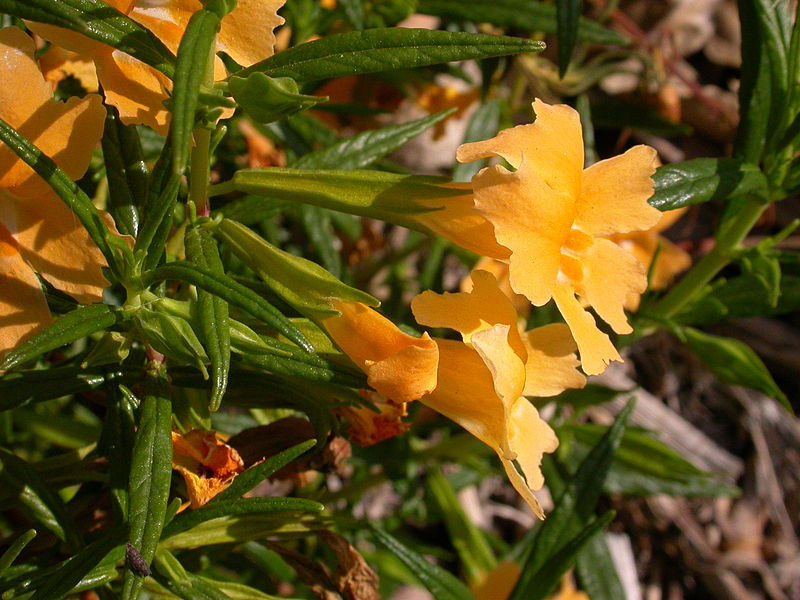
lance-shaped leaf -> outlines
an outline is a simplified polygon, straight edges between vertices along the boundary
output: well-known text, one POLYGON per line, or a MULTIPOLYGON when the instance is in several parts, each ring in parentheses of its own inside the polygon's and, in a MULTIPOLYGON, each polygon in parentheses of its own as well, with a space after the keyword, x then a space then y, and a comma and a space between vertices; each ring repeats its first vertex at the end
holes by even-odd
POLYGON ((338 142, 326 148, 305 155, 290 165, 293 169, 328 169, 349 170, 362 169, 398 149, 406 143, 451 115, 456 109, 449 109, 425 117, 397 125, 392 125, 373 130, 366 131, 338 142))
POLYGON ((328 99, 324 97, 300 94, 297 82, 289 77, 278 77, 272 78, 261 72, 255 72, 246 77, 233 76, 228 79, 228 90, 239 105, 254 120, 263 123, 269 123, 308 109, 328 99))
POLYGON ((102 141, 102 146, 109 191, 108 209, 121 233, 135 237, 139 228, 139 208, 146 201, 148 189, 148 173, 144 158, 140 140, 134 127, 124 125, 120 120, 117 110, 112 106, 106 106, 107 114, 102 141))
POLYGON ((234 191, 238 191, 318 206, 361 216, 376 218, 415 229, 425 231, 413 217, 418 214, 430 212, 435 209, 421 202, 426 201, 431 204, 465 194, 464 190, 445 186, 448 180, 438 177, 412 176, 376 171, 305 170, 282 168, 238 170, 231 180, 211 187, 211 194, 216 195, 234 191))
POLYGON ((425 559, 426 558, 403 544, 384 530, 373 524, 368 523, 375 539, 386 548, 406 566, 433 595, 438 600, 476 600, 467 587, 450 573, 425 559))
POLYGON ((272 245, 248 228, 234 221, 224 218, 218 227, 218 234, 240 259, 257 273, 263 281, 287 302, 300 312, 313 320, 319 320, 340 314, 332 305, 331 299, 361 303, 371 306, 378 306, 379 302, 368 294, 344 284, 318 265, 306 259, 288 253, 272 245))
MULTIPOLYGON (((155 267, 161 260, 164 254, 164 246, 172 226, 174 209, 180 188, 181 176, 176 174, 171 174, 162 182, 157 182, 164 186, 154 185, 152 192, 148 197, 148 202, 143 211, 145 216, 135 243, 134 251, 145 251, 145 257, 143 265, 145 269, 155 267)), ((159 161, 155 168, 159 168, 159 164, 171 164, 170 161, 159 161)), ((154 170, 152 182, 156 182, 158 171, 154 170)))
POLYGON ((143 275, 142 279, 148 285, 170 279, 186 282, 219 297, 236 306, 275 329, 299 346, 309 351, 313 351, 312 347, 300 330, 295 326, 278 310, 255 292, 230 278, 195 266, 188 262, 176 261, 162 266, 143 275))
POLYGON ((56 491, 50 488, 42 476, 31 464, 3 448, 0 448, 0 482, 6 495, 16 500, 15 505, 32 521, 53 533, 57 538, 65 542, 72 551, 77 550, 81 544, 81 536, 64 503, 56 491))
POLYGON ((124 15, 102 0, 0 0, 0 11, 20 18, 62 27, 76 31, 88 37, 116 48, 155 68, 171 78, 174 70, 175 57, 151 31, 124 15))
MULTIPOLYGON (((790 105, 787 101, 787 90, 790 85, 789 76, 796 78, 796 73, 789 73, 786 51, 788 40, 784 38, 780 20, 789 18, 789 7, 784 3, 774 3, 769 0, 743 0, 738 3, 742 33, 741 53, 742 57, 741 83, 739 89, 739 102, 741 109, 741 116, 733 151, 734 156, 756 165, 782 136, 783 129, 794 115, 789 114, 790 105)), ((796 79, 791 85, 796 87, 796 79)))
POLYGON ((543 567, 549 560, 561 557, 573 540, 580 539, 582 534, 591 531, 591 523, 596 505, 615 453, 620 443, 625 430, 627 419, 633 409, 634 403, 630 402, 580 465, 574 477, 563 490, 556 502, 556 506, 533 539, 528 539, 525 546, 521 549, 525 558, 521 576, 510 600, 524 600, 537 588, 538 578, 544 571, 543 567))
MULTIPOLYGON (((489 23, 503 27, 512 27, 530 31, 540 31, 553 34, 557 32, 556 6, 550 3, 540 2, 536 0, 471 0, 467 2, 460 0, 419 0, 418 12, 437 16, 457 21, 467 21, 477 23, 489 23)), ((603 44, 626 45, 630 43, 627 38, 593 21, 580 17, 578 21, 577 36, 578 40, 603 44)))
POLYGON ((575 45, 577 41, 580 13, 582 4, 580 0, 556 0, 556 6, 558 49, 559 76, 563 78, 569 65, 575 45))
POLYGON ((666 165, 658 168, 653 178, 655 183, 654 192, 648 202, 659 210, 666 211, 714 200, 723 200, 748 194, 766 197, 768 190, 766 178, 757 166, 745 163, 739 159, 723 158, 700 158, 683 162, 666 165))
POLYGON ((311 448, 316 444, 316 440, 312 439, 300 443, 268 458, 262 462, 248 469, 236 477, 229 486, 209 502, 210 506, 222 502, 228 502, 239 498, 274 473, 288 464, 311 448))
POLYGON ((121 382, 130 384, 141 379, 141 371, 137 369, 86 368, 71 366, 67 367, 52 367, 46 370, 35 370, 7 373, 0 380, 0 411, 13 409, 30 401, 41 402, 98 388, 107 383, 121 382))
MULTIPOLYGON (((149 373, 146 383, 146 395, 141 405, 139 424, 132 452, 129 483, 128 541, 139 553, 148 565, 153 558, 164 525, 169 495, 172 466, 172 452, 171 429, 172 405, 169 397, 170 391, 164 372, 149 373)), ((143 582, 142 577, 126 570, 121 597, 125 600, 135 600, 143 582)))
POLYGON ((739 385, 760 391, 778 400, 792 413, 792 408, 786 396, 778 386, 759 357, 749 346, 738 340, 708 334, 696 329, 687 327, 679 329, 678 334, 681 339, 721 381, 734 385, 739 385))
POLYGON ((6 571, 13 563, 26 546, 36 537, 37 533, 35 529, 30 529, 23 533, 15 540, 10 545, 0 558, 0 576, 4 575, 6 571))
POLYGON ((191 137, 198 105, 198 96, 213 56, 212 52, 221 17, 214 12, 207 10, 199 10, 192 15, 180 43, 175 73, 170 130, 172 140, 171 149, 173 154, 172 169, 174 174, 183 174, 189 158, 191 137))
POLYGON ((545 47, 543 43, 527 39, 499 36, 401 28, 376 28, 332 35, 285 50, 237 73, 236 77, 245 77, 251 73, 261 72, 272 77, 284 76, 303 82, 353 75, 411 68, 451 62, 540 51, 545 47))
POLYGON ((36 591, 30 600, 60 600, 72 592, 74 588, 94 570, 98 570, 106 574, 109 570, 116 571, 110 562, 120 558, 122 544, 118 534, 110 534, 88 546, 78 553, 62 563, 56 570, 36 586, 36 591), (98 566, 105 564, 105 569, 98 566))
MULTIPOLYGON (((219 407, 227 386, 230 363, 230 352, 231 346, 228 302, 200 288, 198 292, 197 308, 201 334, 205 348, 211 363, 212 391, 209 403, 209 410, 216 411, 219 407)), ((196 227, 189 227, 185 236, 185 244, 187 259, 201 268, 220 275, 224 275, 224 270, 215 241, 207 231, 196 227)))
POLYGON ((50 351, 83 338, 95 332, 104 330, 114 325, 121 316, 120 312, 105 304, 95 304, 81 307, 57 319, 54 323, 7 354, 0 364, 0 370, 11 369, 50 351))

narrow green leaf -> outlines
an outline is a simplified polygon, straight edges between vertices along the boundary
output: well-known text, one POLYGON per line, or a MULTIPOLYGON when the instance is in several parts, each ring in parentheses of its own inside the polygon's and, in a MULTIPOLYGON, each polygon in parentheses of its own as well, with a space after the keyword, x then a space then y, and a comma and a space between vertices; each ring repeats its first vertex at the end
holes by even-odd
POLYGON ((232 515, 204 521, 192 529, 161 540, 160 549, 171 550, 218 544, 239 543, 277 535, 308 534, 312 532, 330 528, 332 524, 331 520, 309 513, 296 514, 289 520, 286 514, 278 513, 274 515, 267 513, 255 515, 232 515))
MULTIPOLYGON (((453 113, 455 109, 450 109, 398 125, 392 125, 363 132, 323 149, 305 155, 290 165, 293 169, 328 169, 349 170, 362 169, 400 148, 407 142, 435 125, 453 113)), ((236 217, 226 214, 230 219, 236 217)))
POLYGON ((223 593, 211 583, 201 579, 186 571, 177 559, 168 551, 161 549, 156 556, 155 563, 157 571, 154 575, 157 581, 179 597, 186 600, 231 600, 229 596, 223 593))
MULTIPOLYGON (((434 15, 452 20, 479 23, 489 23, 503 27, 511 27, 529 31, 540 31, 555 34, 558 28, 555 5, 534 0, 471 0, 467 2, 460 0, 419 0, 418 12, 434 15)), ((578 21, 577 40, 614 45, 626 45, 631 42, 623 36, 593 21, 580 17, 578 21)))
POLYGON ((220 17, 214 12, 207 10, 197 10, 191 17, 182 37, 178 51, 172 99, 172 113, 170 125, 170 133, 172 140, 172 173, 178 175, 183 174, 189 160, 192 132, 194 127, 200 89, 213 59, 214 42, 220 23, 220 17))
POLYGON ((759 357, 749 346, 735 339, 716 336, 688 327, 679 329, 678 334, 681 339, 721 381, 734 385, 741 385, 764 393, 780 401, 788 411, 792 413, 792 408, 786 396, 778 386, 759 357))
POLYGON ((134 414, 138 400, 127 387, 115 382, 108 384, 107 395, 107 412, 104 421, 103 436, 99 444, 108 460, 109 467, 108 482, 111 493, 115 500, 114 510, 118 523, 127 521, 128 511, 129 466, 131 459, 135 437, 135 419, 134 414))
MULTIPOLYGON (((163 182, 157 182, 156 177, 159 173, 155 168, 151 182, 151 193, 148 197, 148 203, 143 210, 144 216, 134 247, 134 253, 144 251, 146 255, 143 265, 144 269, 152 269, 159 263, 164 255, 165 244, 173 224, 173 214, 181 184, 181 176, 174 174, 167 176, 163 182), (163 187, 159 189, 159 183, 163 183, 163 187)), ((172 165, 171 161, 164 161, 163 165, 172 165)))
POLYGON ((702 158, 662 166, 658 168, 653 178, 655 183, 654 193, 649 200, 650 205, 664 211, 715 200, 726 200, 748 194, 766 198, 768 191, 767 181, 760 169, 754 165, 744 163, 740 160, 728 158, 715 159, 709 158, 702 158))
POLYGON ((91 199, 80 189, 74 181, 47 156, 6 122, 0 118, 0 140, 4 143, 24 162, 49 184, 59 197, 74 213, 104 256, 111 270, 119 274, 116 255, 113 249, 124 252, 129 252, 127 245, 111 234, 91 199))
POLYGON ((0 370, 8 370, 27 362, 45 353, 85 337, 95 332, 104 330, 114 325, 120 317, 120 313, 108 305, 102 304, 95 304, 81 307, 59 318, 52 324, 14 350, 8 353, 0 364, 0 370))
POLYGON ((790 120, 787 110, 786 94, 788 83, 786 44, 776 18, 775 4, 769 0, 738 0, 739 20, 743 24, 741 49, 742 59, 741 84, 739 88, 740 120, 733 152, 734 157, 757 165, 760 161, 765 149, 772 146, 771 140, 779 139, 782 133, 779 129, 781 123, 787 124, 790 120))
MULTIPOLYGON (((169 495, 172 466, 171 418, 172 412, 169 387, 164 372, 149 373, 146 383, 146 395, 140 407, 140 417, 131 459, 129 482, 128 541, 139 553, 144 561, 149 564, 153 559, 164 524, 169 495)), ((126 570, 121 597, 125 600, 135 600, 142 585, 142 577, 126 570)))
POLYGON ((102 0, 0 0, 0 11, 20 18, 70 29, 98 41, 118 49, 157 69, 172 79, 175 57, 169 50, 152 32, 121 13, 102 0))
POLYGON ((528 600, 526 593, 536 581, 535 576, 542 571, 542 567, 547 561, 556 556, 585 528, 593 516, 603 483, 611 466, 613 458, 625 431, 625 424, 635 404, 631 401, 620 413, 601 439, 579 466, 575 475, 557 499, 555 508, 542 525, 536 535, 524 550, 527 555, 520 579, 510 600, 528 600))
POLYGON ((221 502, 229 502, 239 498, 264 480, 316 445, 316 440, 312 439, 300 443, 285 450, 248 469, 237 476, 229 486, 210 501, 211 505, 221 502))
POLYGON ((299 513, 312 512, 320 512, 325 509, 323 505, 312 500, 301 498, 279 498, 246 498, 210 503, 177 516, 163 531, 163 537, 166 538, 188 530, 208 520, 229 516, 238 515, 276 513, 292 513, 286 516, 287 520, 299 513))
MULTIPOLYGON (((211 363, 212 391, 209 403, 209 409, 212 413, 219 408, 227 386, 230 363, 230 354, 231 346, 228 302, 200 288, 197 304, 201 335, 211 363)), ((224 268, 214 239, 207 231, 196 227, 188 227, 185 237, 186 258, 201 269, 224 276, 224 268)))
POLYGON ((426 488, 436 508, 443 519, 452 543, 457 553, 469 583, 474 584, 481 581, 488 572, 496 566, 497 561, 484 535, 466 514, 461 506, 457 496, 451 485, 438 469, 435 467, 427 472, 426 488))
POLYGON ((402 544, 388 533, 373 523, 367 522, 376 540, 386 548, 404 564, 434 596, 438 600, 474 600, 474 597, 466 586, 447 571, 428 561, 424 557, 402 544))
POLYGON ((162 266, 142 276, 147 285, 162 281, 171 279, 185 282, 207 291, 240 308, 268 325, 309 352, 313 352, 313 348, 299 329, 292 324, 287 318, 268 302, 256 293, 226 276, 222 276, 197 267, 188 262, 176 261, 162 266))
POLYGON ((562 79, 568 68, 577 41, 579 24, 579 20, 582 4, 581 0, 556 0, 556 6, 559 74, 562 79))
POLYGON ((543 600, 551 594, 560 580, 574 564, 578 555, 584 547, 614 519, 615 511, 609 511, 600 517, 591 520, 584 528, 544 562, 537 572, 530 574, 526 571, 512 594, 512 600, 516 598, 525 598, 525 600, 543 600))
POLYGON ((80 553, 63 562, 56 570, 37 586, 36 591, 30 600, 60 600, 72 592, 75 587, 88 575, 108 558, 118 556, 122 546, 118 535, 110 534, 83 549, 80 553))
MULTIPOLYGON (((109 538, 100 540, 77 555, 51 567, 37 569, 31 577, 16 584, 12 591, 5 594, 10 597, 30 600, 33 594, 52 577, 59 573, 66 574, 73 568, 79 566, 83 561, 95 562, 95 556, 109 538), (76 564, 70 561, 80 556, 81 560, 76 564)), ((84 576, 67 591, 68 596, 79 594, 83 591, 102 586, 119 577, 115 566, 124 556, 124 546, 118 545, 105 554, 84 576)), ((50 600, 56 596, 44 596, 43 599, 50 600)))
POLYGON ((120 233, 136 237, 139 227, 139 207, 147 197, 148 173, 144 160, 141 144, 134 127, 124 125, 119 119, 118 111, 112 106, 106 105, 107 113, 102 141, 103 154, 109 190, 108 209, 114 219, 120 233))
POLYGON ((312 247, 319 257, 322 267, 337 279, 342 277, 342 259, 337 247, 337 241, 331 219, 332 211, 317 207, 302 204, 295 207, 295 211, 299 214, 302 225, 312 247))
POLYGON ((37 533, 35 529, 29 529, 17 537, 4 553, 0 557, 0 578, 4 575, 6 571, 13 563, 26 546, 36 537, 37 533))
POLYGON ((400 28, 377 28, 331 35, 321 39, 299 45, 279 53, 237 73, 237 77, 244 77, 254 72, 261 72, 272 77, 285 76, 301 82, 432 65, 450 62, 541 51, 544 47, 542 42, 512 37, 400 28))
POLYGON ((31 520, 51 532, 58 538, 66 543, 72 551, 76 551, 82 544, 80 535, 64 503, 56 492, 52 489, 38 472, 26 461, 3 448, 0 448, 0 482, 5 496, 16 500, 16 506, 31 520))
POLYGON ((9 410, 25 404, 30 401, 41 402, 69 395, 88 391, 116 381, 131 383, 141 378, 141 371, 137 369, 127 369, 119 370, 103 367, 85 369, 81 367, 54 367, 49 369, 11 372, 0 377, 0 411, 9 410))
POLYGON ((575 568, 582 586, 587 592, 592 600, 618 600, 625 597, 624 590, 620 582, 615 565, 604 536, 596 536, 591 538, 583 549, 578 553, 575 568))

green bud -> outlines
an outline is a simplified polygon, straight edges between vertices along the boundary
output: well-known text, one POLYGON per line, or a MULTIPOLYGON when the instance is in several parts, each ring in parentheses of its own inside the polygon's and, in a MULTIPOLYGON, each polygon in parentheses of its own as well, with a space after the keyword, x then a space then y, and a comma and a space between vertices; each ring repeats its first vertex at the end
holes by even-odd
POLYGON ((333 299, 361 303, 375 307, 381 303, 368 294, 344 284, 316 263, 288 253, 274 246, 240 223, 224 218, 218 227, 218 234, 240 259, 257 273, 264 282, 288 303, 301 313, 313 320, 317 321, 340 314, 331 305, 333 299))
POLYGON ((246 78, 231 76, 228 81, 228 90, 237 102, 254 120, 264 123, 269 123, 308 109, 320 103, 327 101, 326 97, 311 96, 300 94, 298 86, 294 79, 287 77, 272 78, 260 72, 254 72, 246 78))

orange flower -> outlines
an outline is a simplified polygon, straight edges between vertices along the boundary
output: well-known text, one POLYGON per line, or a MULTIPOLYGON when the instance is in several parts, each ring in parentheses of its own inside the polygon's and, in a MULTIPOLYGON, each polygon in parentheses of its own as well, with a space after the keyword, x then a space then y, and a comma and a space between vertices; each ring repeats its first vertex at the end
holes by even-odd
POLYGON ((634 257, 606 238, 610 235, 650 229, 662 214, 646 202, 652 194, 656 155, 655 149, 640 145, 617 157, 599 162, 584 170, 581 128, 578 113, 566 105, 550 106, 538 100, 533 104, 537 117, 534 123, 505 130, 490 140, 462 145, 456 154, 459 161, 468 162, 494 155, 504 158, 514 170, 499 165, 482 169, 472 180, 475 210, 493 225, 495 240, 508 250, 511 287, 539 307, 553 298, 571 330, 578 346, 584 371, 589 374, 601 373, 610 360, 621 360, 617 351, 576 297, 580 295, 618 334, 631 332, 623 307, 627 296, 641 294, 646 287, 645 269, 634 257))
POLYGON ((439 355, 436 343, 425 333, 420 339, 401 332, 394 323, 363 303, 342 301, 333 299, 330 305, 341 314, 322 319, 322 326, 336 344, 367 376, 369 385, 392 402, 403 403, 416 400, 436 387, 436 373, 439 355))
POLYGON ((421 398, 421 402, 459 424, 496 451, 512 484, 539 518, 543 513, 533 493, 544 484, 539 464, 544 453, 553 452, 559 443, 554 433, 525 396, 553 396, 567 388, 582 387, 586 380, 577 370, 578 362, 574 355, 575 345, 566 326, 556 324, 521 333, 517 325, 517 314, 510 301, 499 288, 493 275, 484 271, 475 271, 472 276, 473 291, 440 295, 430 292, 422 293, 412 301, 412 310, 418 322, 431 327, 448 327, 461 332, 463 342, 436 339, 439 350, 438 382, 433 392, 421 398))
POLYGON ((181 473, 184 479, 192 508, 200 508, 227 487, 238 474, 244 471, 243 461, 236 450, 217 439, 215 432, 209 431, 193 430, 184 435, 172 431, 173 455, 173 468, 181 473))
POLYGON ((360 390, 360 394, 375 405, 379 412, 365 407, 345 406, 334 409, 336 413, 349 421, 349 426, 346 432, 350 440, 362 447, 370 446, 404 433, 409 429, 410 425, 401 420, 406 416, 405 404, 396 404, 377 393, 367 390, 360 390))
MULTIPOLYGON (((101 272, 104 259, 73 214, 42 179, 7 147, 0 145, 0 355, 50 323, 51 317, 36 272, 53 285, 83 303, 98 302, 107 283, 101 272)), ((49 156, 73 179, 79 179, 86 171, 92 152, 102 133, 105 113, 99 96, 91 94, 82 99, 71 98, 65 103, 54 101, 50 84, 45 81, 34 60, 34 45, 32 39, 17 27, 0 29, 0 71, 3 85, 0 89, 0 116, 49 156)))
MULTIPOLYGON (((167 134, 169 113, 163 103, 168 97, 172 82, 158 71, 122 52, 69 30, 31 22, 31 29, 46 39, 62 47, 94 60, 98 78, 103 87, 107 102, 118 109, 123 122, 127 124, 145 124, 163 135, 167 134)), ((284 22, 276 13, 286 0, 239 0, 236 8, 223 19, 217 39, 217 51, 225 52, 240 65, 248 66, 272 55, 275 41, 273 29, 284 22)), ((202 8, 201 0, 105 0, 108 4, 152 31, 171 51, 176 52, 191 15, 202 8)), ((215 63, 215 79, 222 79, 227 75, 222 62, 218 57, 215 63)))
MULTIPOLYGON (((658 255, 655 265, 652 269, 650 284, 650 289, 662 289, 668 286, 677 275, 691 266, 691 258, 689 254, 666 238, 659 234, 673 225, 684 213, 686 209, 677 209, 662 213, 661 218, 655 226, 645 231, 613 235, 608 238, 633 255, 649 270, 658 249, 658 255)), ((639 302, 639 295, 634 295, 626 301, 625 307, 630 310, 637 310, 639 302)))
MULTIPOLYGON (((497 565, 493 570, 486 574, 485 579, 478 585, 471 590, 477 600, 507 600, 511 595, 522 573, 520 566, 514 561, 506 561, 497 565)), ((576 589, 571 571, 562 578, 560 591, 550 596, 548 600, 589 600, 589 596, 584 592, 576 589)))

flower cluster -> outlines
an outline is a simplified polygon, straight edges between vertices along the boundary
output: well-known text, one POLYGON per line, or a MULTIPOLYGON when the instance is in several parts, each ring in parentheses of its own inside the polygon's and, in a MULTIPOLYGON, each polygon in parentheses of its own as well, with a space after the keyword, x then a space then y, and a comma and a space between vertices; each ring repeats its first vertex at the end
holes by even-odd
MULTIPOLYGON (((610 339, 597 325, 589 307, 618 334, 631 333, 624 308, 635 307, 647 284, 646 269, 634 252, 646 261, 658 244, 656 232, 670 224, 647 201, 652 194, 656 152, 648 146, 636 146, 620 156, 583 168, 584 152, 578 112, 565 105, 550 106, 538 100, 533 103, 537 121, 507 130, 487 141, 461 145, 456 156, 463 162, 494 156, 504 159, 511 169, 499 164, 482 169, 469 184, 451 184, 464 192, 413 216, 419 225, 485 257, 460 293, 440 295, 425 291, 411 302, 414 315, 422 326, 456 329, 463 341, 409 337, 370 308, 337 306, 342 314, 325 325, 333 340, 368 374, 370 384, 392 402, 402 403, 417 400, 455 421, 496 451, 513 486, 540 518, 543 514, 533 493, 544 484, 539 464, 544 453, 555 451, 558 442, 551 428, 542 420, 528 397, 548 397, 585 384, 585 375, 600 374, 610 361, 622 360, 610 339), (526 331, 519 327, 520 315, 553 299, 566 322, 526 331)), ((671 265, 682 262, 678 249, 667 245, 671 265)), ((661 268, 666 279, 686 265, 661 268)))

